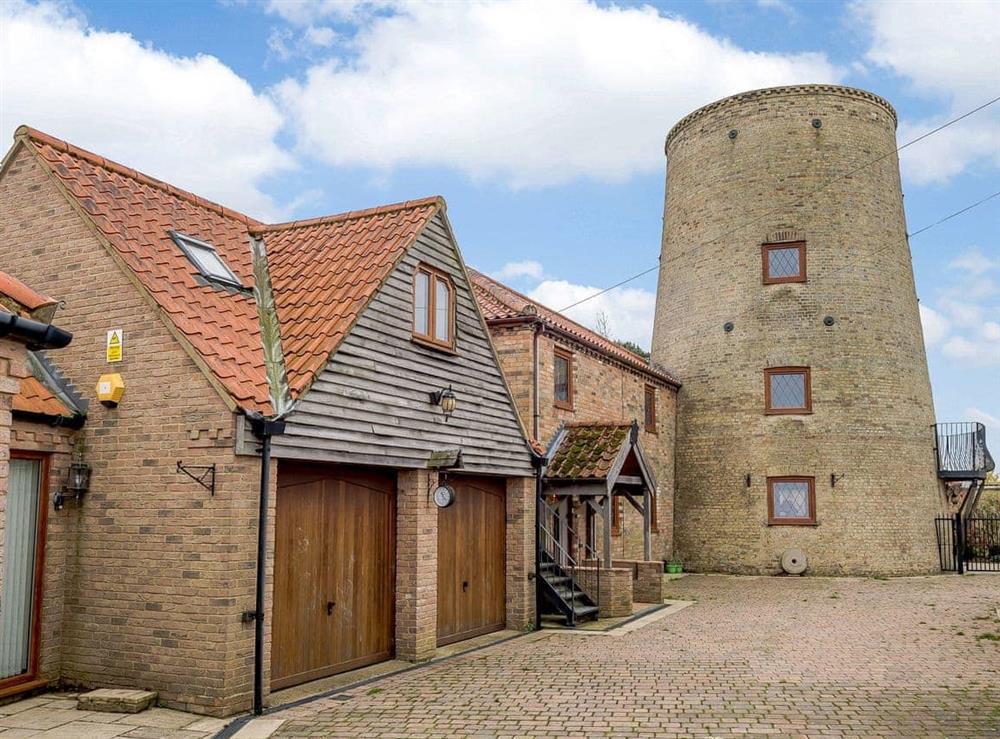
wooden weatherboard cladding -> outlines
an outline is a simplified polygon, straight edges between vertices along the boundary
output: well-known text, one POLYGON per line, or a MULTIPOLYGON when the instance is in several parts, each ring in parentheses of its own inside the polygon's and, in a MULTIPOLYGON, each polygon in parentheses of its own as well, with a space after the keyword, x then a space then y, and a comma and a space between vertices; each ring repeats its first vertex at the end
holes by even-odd
POLYGON ((413 340, 437 348, 451 351, 455 350, 455 291, 454 284, 449 274, 421 262, 416 268, 413 275, 413 340))
POLYGON ((512 401, 509 396, 445 217, 440 213, 430 221, 372 299, 317 379, 288 417, 285 435, 272 439, 275 457, 422 469, 436 450, 461 448, 464 471, 511 476, 533 475, 530 457, 512 401), (449 276, 455 288, 455 353, 448 353, 412 341, 413 274, 420 264, 429 265, 449 276), (457 397, 457 409, 447 422, 440 408, 429 401, 430 392, 451 386, 457 397))
POLYGON ((764 387, 765 413, 770 415, 807 414, 812 413, 812 400, 811 371, 809 367, 776 367, 764 369, 764 387))
POLYGON ((761 248, 762 252, 762 272, 764 284, 774 284, 798 282, 806 282, 806 243, 802 241, 792 242, 764 243, 761 248))
POLYGON ((810 476, 767 477, 768 511, 768 525, 800 525, 811 526, 816 524, 815 478, 810 476))

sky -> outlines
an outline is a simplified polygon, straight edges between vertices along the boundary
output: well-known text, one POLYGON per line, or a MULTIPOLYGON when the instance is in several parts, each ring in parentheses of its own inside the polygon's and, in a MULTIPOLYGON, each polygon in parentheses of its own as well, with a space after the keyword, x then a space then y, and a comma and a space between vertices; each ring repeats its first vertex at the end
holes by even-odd
MULTIPOLYGON (((17 125, 25 123, 259 218, 274 221, 333 213, 436 194, 443 195, 466 261, 557 310, 658 263, 663 202, 665 134, 680 117, 708 102, 744 90, 783 84, 827 82, 863 87, 890 99, 900 115, 900 144, 1000 95, 1000 2, 795 2, 791 0, 619 3, 560 0, 411 3, 394 0, 185 0, 40 2, 0 0, 0 140, 9 142, 17 125)), ((982 420, 1000 450, 1000 196, 910 240, 938 420, 982 420)), ((900 156, 910 233, 1000 190, 1000 109, 1000 102, 904 150, 900 156)), ((653 273, 575 307, 569 315, 592 327, 603 313, 612 337, 649 346, 656 284, 653 273)))

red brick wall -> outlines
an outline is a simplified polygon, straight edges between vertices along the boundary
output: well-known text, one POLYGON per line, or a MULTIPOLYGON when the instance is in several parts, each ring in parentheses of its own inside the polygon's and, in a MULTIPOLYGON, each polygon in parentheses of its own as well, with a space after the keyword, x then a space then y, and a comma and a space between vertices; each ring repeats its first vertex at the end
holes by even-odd
POLYGON ((76 521, 66 571, 61 674, 66 681, 88 685, 154 687, 167 704, 221 715, 247 706, 251 689, 253 629, 240 623, 240 613, 253 609, 259 460, 233 454, 233 414, 168 329, 157 311, 125 274, 29 154, 22 150, 0 178, 0 239, 3 267, 36 289, 64 301, 56 323, 74 334, 73 343, 53 357, 90 403, 88 422, 81 434, 93 472, 90 492, 79 508, 61 514, 76 521), (100 373, 121 372, 127 388, 119 409, 106 409, 95 401, 94 388, 100 373), (217 464, 216 496, 174 469, 178 459, 189 465, 217 464), (116 327, 125 331, 124 362, 105 364, 106 331, 116 327))
MULTIPOLYGON (((656 383, 657 411, 657 433, 649 433, 643 428, 645 387, 649 381, 646 377, 577 344, 544 333, 539 339, 539 440, 546 446, 562 421, 640 421, 640 440, 658 482, 657 509, 657 530, 652 539, 653 559, 669 559, 672 554, 673 530, 674 452, 676 418, 676 391, 663 383, 656 383), (554 406, 554 350, 556 345, 573 352, 574 397, 572 411, 554 406)), ((531 432, 533 408, 532 349, 533 328, 525 325, 491 327, 491 336, 516 405, 526 428, 531 432)), ((626 559, 642 559, 642 517, 627 503, 623 508, 622 533, 613 537, 613 557, 626 559)), ((583 532, 582 518, 574 528, 583 532)))

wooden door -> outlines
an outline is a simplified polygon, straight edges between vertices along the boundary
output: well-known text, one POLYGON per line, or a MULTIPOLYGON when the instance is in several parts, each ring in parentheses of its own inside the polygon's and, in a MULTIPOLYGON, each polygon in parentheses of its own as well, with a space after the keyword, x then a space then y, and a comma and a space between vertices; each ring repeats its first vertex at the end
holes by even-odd
POLYGON ((501 479, 481 477, 450 477, 449 482, 456 490, 456 499, 453 505, 438 512, 438 644, 442 645, 505 628, 505 482, 501 479))
POLYGON ((275 518, 275 543, 271 686, 278 689, 392 658, 393 654, 395 595, 395 474, 327 465, 291 465, 280 463, 275 518))

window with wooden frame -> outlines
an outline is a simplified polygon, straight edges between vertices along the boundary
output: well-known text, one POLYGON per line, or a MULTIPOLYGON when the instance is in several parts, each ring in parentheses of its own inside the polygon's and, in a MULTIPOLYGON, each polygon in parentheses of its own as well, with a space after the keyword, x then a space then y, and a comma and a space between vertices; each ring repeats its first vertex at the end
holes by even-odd
POLYGON ((809 367, 778 367, 765 369, 764 373, 765 385, 764 389, 766 414, 808 414, 812 412, 811 388, 811 372, 809 367))
POLYGON ((656 388, 650 385, 646 385, 644 392, 644 427, 647 432, 653 433, 657 433, 656 398, 656 388))
POLYGON ((413 340, 441 349, 455 351, 455 291, 454 284, 446 273, 424 264, 419 264, 414 272, 413 285, 413 340))
POLYGON ((768 499, 768 522, 772 525, 814 525, 816 521, 815 498, 815 477, 767 477, 768 499))
POLYGON ((568 410, 573 410, 573 353, 557 347, 554 351, 554 369, 553 402, 556 407, 568 410))
POLYGON ((806 245, 804 241, 794 242, 768 243, 762 244, 762 260, 763 284, 775 284, 797 282, 806 282, 806 245))

